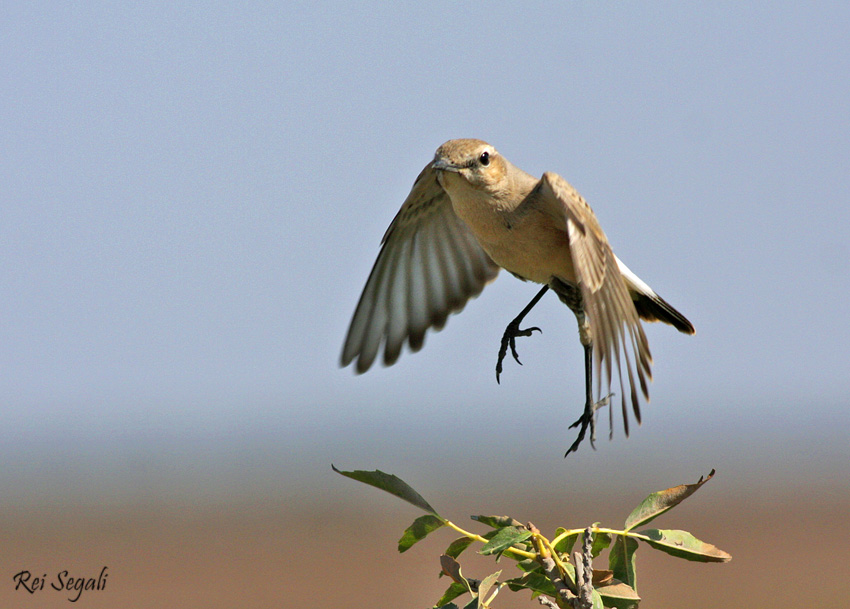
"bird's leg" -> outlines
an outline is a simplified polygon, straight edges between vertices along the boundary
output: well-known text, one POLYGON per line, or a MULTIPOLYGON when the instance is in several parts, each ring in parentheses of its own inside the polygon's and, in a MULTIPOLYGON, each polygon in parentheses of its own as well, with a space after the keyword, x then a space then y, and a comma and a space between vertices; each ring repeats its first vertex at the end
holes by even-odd
POLYGON ((500 383, 500 375, 502 371, 502 363, 506 355, 509 345, 513 357, 518 364, 522 365, 518 357, 515 341, 516 337, 530 336, 536 330, 542 333, 542 330, 538 327, 533 327, 520 330, 519 325, 525 317, 549 289, 549 285, 545 285, 541 289, 515 319, 510 322, 506 328, 502 338, 496 368, 496 373, 497 383, 500 383))
POLYGON ((571 425, 570 429, 579 427, 579 433, 577 438, 565 454, 565 458, 572 452, 576 452, 584 438, 588 427, 590 427, 590 442, 595 451, 596 429, 595 411, 608 404, 612 393, 594 404, 592 387, 593 345, 589 330, 589 325, 583 312, 575 311, 579 323, 580 339, 584 348, 585 380, 586 399, 584 412, 580 418, 571 425))
POLYGON ((580 426, 578 436, 574 442, 565 454, 565 458, 572 452, 576 452, 580 444, 584 440, 587 428, 590 427, 591 431, 590 440, 591 445, 595 450, 595 411, 592 394, 592 343, 584 344, 585 362, 585 382, 586 396, 585 409, 581 417, 570 426, 570 429, 580 426))

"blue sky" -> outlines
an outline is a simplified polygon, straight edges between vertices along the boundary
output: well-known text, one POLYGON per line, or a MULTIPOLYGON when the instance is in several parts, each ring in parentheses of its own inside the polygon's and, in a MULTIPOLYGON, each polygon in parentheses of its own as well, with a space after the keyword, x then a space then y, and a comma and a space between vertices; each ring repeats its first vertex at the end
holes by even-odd
POLYGON ((501 330, 537 290, 504 274, 439 333, 428 335, 424 351, 359 377, 337 366, 342 339, 387 225, 439 143, 455 137, 481 137, 532 175, 555 170, 576 186, 594 208, 617 253, 631 268, 694 322, 698 334, 690 338, 658 325, 648 327, 655 377, 642 426, 626 441, 617 422, 614 442, 575 457, 580 464, 697 451, 709 467, 723 455, 736 464, 788 446, 801 447, 800 476, 826 463, 846 464, 850 272, 850 78, 850 8, 841 3, 614 3, 502 6, 437 2, 410 7, 340 3, 211 5, 19 4, 0 8, 0 326, 0 445, 19 494, 39 483, 27 475, 48 469, 86 484, 151 468, 153 482, 173 471, 194 472, 210 465, 228 472, 305 460, 368 468, 422 462, 439 445, 487 460, 491 447, 545 462, 557 459, 573 437, 563 429, 582 409, 582 362, 573 315, 551 297, 528 318, 545 332, 519 344, 524 367, 509 364, 498 387, 493 370, 501 330))

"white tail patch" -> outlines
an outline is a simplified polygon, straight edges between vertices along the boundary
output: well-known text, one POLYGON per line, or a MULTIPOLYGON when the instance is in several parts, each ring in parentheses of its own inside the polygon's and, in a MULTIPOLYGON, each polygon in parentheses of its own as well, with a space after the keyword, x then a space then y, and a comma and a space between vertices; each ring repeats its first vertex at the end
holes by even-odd
POLYGON ((647 296, 658 298, 658 296, 651 287, 642 280, 633 272, 615 255, 615 258, 621 273, 629 289, 647 296))

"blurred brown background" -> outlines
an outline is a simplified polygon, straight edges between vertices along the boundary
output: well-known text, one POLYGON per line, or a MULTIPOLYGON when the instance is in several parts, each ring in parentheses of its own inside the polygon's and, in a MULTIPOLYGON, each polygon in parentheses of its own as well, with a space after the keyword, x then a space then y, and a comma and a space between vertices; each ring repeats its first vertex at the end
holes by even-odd
MULTIPOLYGON (((67 568, 72 576, 96 577, 104 565, 108 567, 107 587, 101 591, 84 591, 75 607, 234 607, 375 606, 428 607, 439 598, 448 582, 436 579, 439 555, 456 535, 447 529, 437 531, 403 555, 396 552, 397 539, 420 511, 392 496, 333 473, 314 451, 304 450, 308 462, 279 463, 280 471, 245 473, 246 479, 197 492, 184 485, 129 488, 99 495, 83 493, 3 507, 2 540, 0 607, 68 607, 67 595, 47 588, 58 572, 67 568), (12 575, 23 569, 48 575, 48 585, 33 595, 13 589, 12 575), (227 486, 241 487, 239 494, 228 491, 227 486)), ((819 475, 802 476, 787 468, 793 478, 769 478, 729 466, 721 456, 717 476, 685 502, 657 520, 659 528, 681 528, 731 553, 734 560, 725 564, 689 563, 641 546, 637 556, 638 587, 645 607, 774 607, 778 605, 839 606, 850 592, 850 534, 844 524, 850 512, 850 496, 841 468, 825 467, 819 475)), ((602 443, 598 452, 582 451, 571 464, 556 453, 539 461, 544 471, 505 465, 498 475, 487 474, 486 455, 461 463, 437 456, 431 461, 410 459, 398 473, 445 516, 471 531, 487 530, 467 518, 476 513, 506 514, 534 523, 550 536, 557 526, 580 527, 597 520, 604 526, 617 526, 648 492, 694 480, 710 469, 689 463, 664 465, 648 458, 627 477, 603 470, 628 456, 630 439, 602 443)), ((460 560, 467 576, 482 577, 500 568, 507 578, 514 572, 510 561, 495 562, 467 551, 460 560)), ((508 608, 538 606, 525 595, 502 591, 495 606, 508 608)), ((638 437, 635 458, 642 460, 644 443, 638 437)), ((506 463, 521 462, 514 453, 506 463)))

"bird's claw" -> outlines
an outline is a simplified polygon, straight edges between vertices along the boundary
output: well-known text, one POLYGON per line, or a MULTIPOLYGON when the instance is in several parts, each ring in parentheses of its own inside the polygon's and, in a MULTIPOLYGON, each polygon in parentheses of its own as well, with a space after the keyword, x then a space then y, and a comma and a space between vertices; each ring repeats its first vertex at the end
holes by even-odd
POLYGON ((578 436, 574 442, 565 454, 565 458, 571 453, 577 451, 585 436, 588 426, 590 429, 590 442, 591 446, 595 451, 596 431, 596 423, 595 414, 597 410, 610 404, 610 399, 614 394, 610 392, 607 396, 592 404, 587 404, 584 412, 568 429, 572 429, 580 426, 578 436))
POLYGON ((502 363, 507 353, 508 348, 510 348, 512 356, 519 365, 522 365, 516 349, 516 337, 530 337, 535 330, 542 333, 542 330, 538 327, 532 327, 524 329, 519 329, 519 319, 514 319, 506 328, 502 338, 496 368, 496 373, 497 383, 500 383, 500 375, 503 369, 502 363))
POLYGON ((542 331, 538 326, 525 329, 517 329, 515 333, 512 333, 509 340, 509 344, 511 351, 513 357, 518 364, 522 366, 522 362, 519 360, 515 339, 518 337, 530 337, 535 330, 542 333, 542 331))

